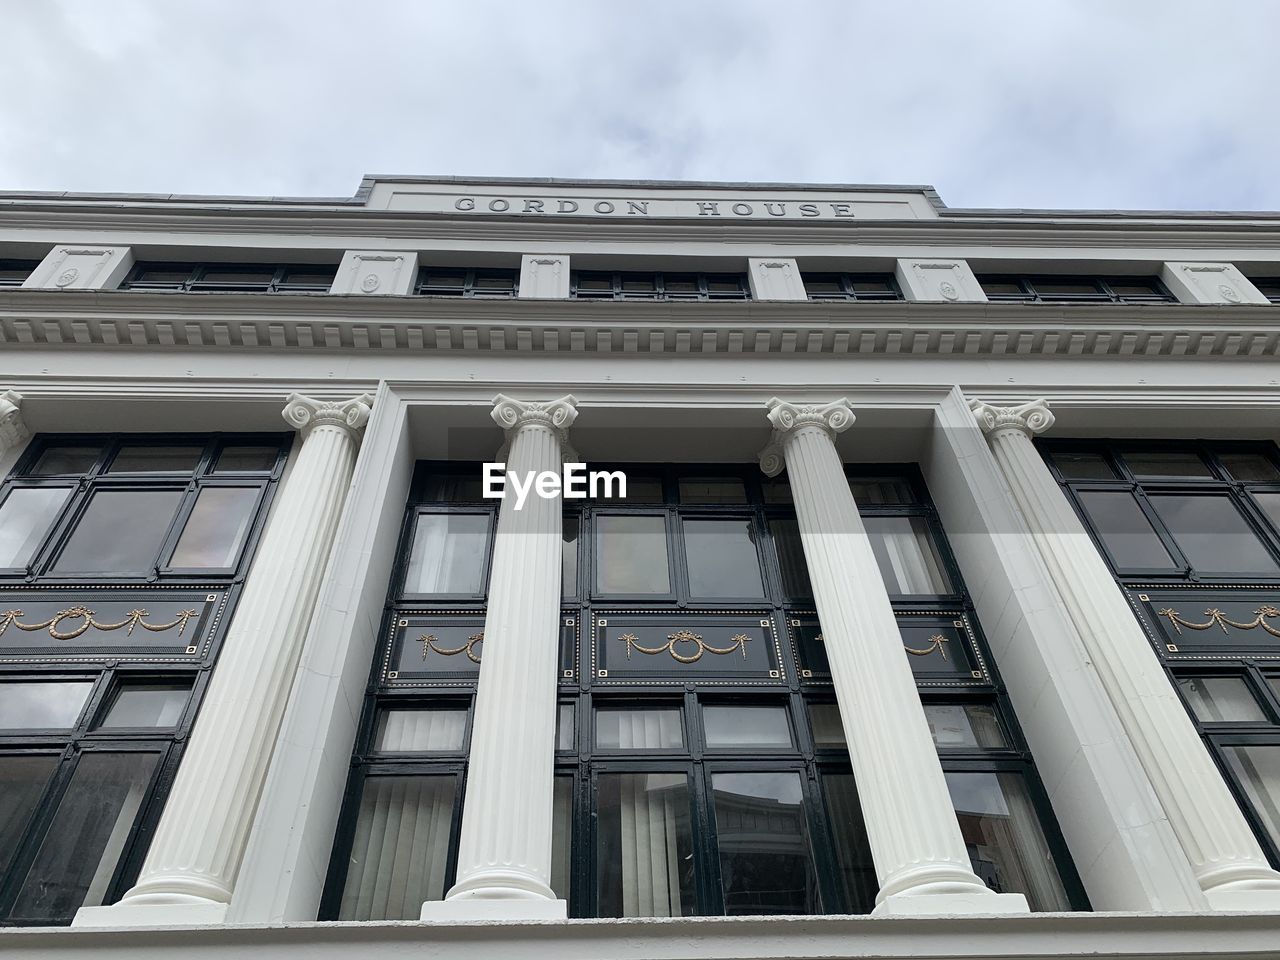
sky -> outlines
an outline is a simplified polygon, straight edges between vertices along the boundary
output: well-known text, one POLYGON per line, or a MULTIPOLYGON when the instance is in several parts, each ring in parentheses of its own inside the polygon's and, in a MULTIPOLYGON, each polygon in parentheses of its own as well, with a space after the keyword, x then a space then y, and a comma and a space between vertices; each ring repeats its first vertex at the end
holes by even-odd
POLYGON ((533 0, 253 0, 0 0, 0 189, 350 197, 365 174, 932 184, 950 207, 1280 210, 1280 3, 1273 0, 682 0, 533 0))

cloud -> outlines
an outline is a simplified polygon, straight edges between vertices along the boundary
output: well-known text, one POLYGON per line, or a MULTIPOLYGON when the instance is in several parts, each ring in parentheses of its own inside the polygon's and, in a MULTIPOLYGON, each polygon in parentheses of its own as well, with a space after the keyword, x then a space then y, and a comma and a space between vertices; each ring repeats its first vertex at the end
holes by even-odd
POLYGON ((1280 209, 1280 126, 1272 121, 1280 68, 1272 42, 1280 33, 1280 5, 1261 0, 1213 5, 1176 0, 1011 0, 987 3, 717 0, 650 0, 642 4, 555 0, 468 3, 316 0, 79 3, 2 0, 8 43, 0 68, 0 189, 350 196, 363 173, 933 183, 952 206, 1280 209))

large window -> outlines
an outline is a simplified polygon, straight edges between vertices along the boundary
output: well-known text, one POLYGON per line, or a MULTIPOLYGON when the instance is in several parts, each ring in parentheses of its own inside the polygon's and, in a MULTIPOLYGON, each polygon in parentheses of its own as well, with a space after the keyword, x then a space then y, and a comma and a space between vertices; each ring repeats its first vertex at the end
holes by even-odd
POLYGON ((69 923, 78 908, 114 902, 135 880, 204 688, 286 452, 288 438, 275 434, 244 436, 38 436, 0 491, 0 732, 0 925, 69 923))
POLYGON ((728 273, 721 274, 707 273, 574 271, 571 275, 570 296, 577 299, 656 300, 743 300, 751 298, 746 274, 728 273))
MULTIPOLYGON (((552 886, 578 917, 868 913, 878 890, 850 762, 785 481, 765 481, 755 468, 626 465, 627 499, 566 503, 552 886)), ((479 465, 421 464, 406 519, 403 545, 321 916, 344 919, 416 917, 422 900, 441 897, 452 883, 470 706, 483 648, 484 587, 496 518, 495 502, 479 499, 479 465), (432 851, 399 868, 407 836, 432 851)), ((1086 904, 1018 730, 1004 701, 960 580, 914 469, 892 469, 850 478, 900 620, 904 650, 917 674, 974 868, 995 890, 1025 892, 1036 909, 1072 909, 1086 904)))
POLYGON ((804 272, 803 281, 809 300, 835 300, 868 301, 902 300, 902 295, 893 274, 856 273, 816 273, 804 272))
POLYGON ((20 287, 40 263, 36 260, 0 259, 0 287, 20 287))
POLYGON ((519 284, 519 269, 422 266, 419 271, 414 290, 415 294, 436 297, 489 298, 510 298, 517 295, 519 284))
POLYGON ((1274 864, 1280 866, 1280 624, 1280 459, 1270 443, 1160 443, 1055 441, 1042 444, 1051 465, 1118 579, 1184 701, 1274 864))

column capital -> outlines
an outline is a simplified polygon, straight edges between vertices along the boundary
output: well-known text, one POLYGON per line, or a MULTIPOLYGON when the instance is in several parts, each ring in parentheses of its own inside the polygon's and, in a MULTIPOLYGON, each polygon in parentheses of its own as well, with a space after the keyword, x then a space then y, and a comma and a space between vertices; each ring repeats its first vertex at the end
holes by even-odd
POLYGON ((973 398, 968 400, 969 407, 982 432, 988 436, 1004 430, 1017 430, 1031 437, 1047 431, 1056 421, 1046 401, 1042 398, 1032 400, 1016 406, 994 406, 978 399, 973 398))
POLYGON ((0 395, 0 452, 27 439, 29 432, 23 420, 21 413, 22 396, 14 390, 4 390, 0 395))
POLYGON ((552 430, 564 445, 567 441, 567 431, 577 417, 576 398, 571 395, 548 401, 521 401, 499 394, 493 400, 494 406, 491 412, 492 419, 509 434, 528 426, 544 426, 552 430))
POLYGON ((349 432, 354 438, 358 438, 370 416, 373 397, 368 393, 346 400, 316 400, 297 393, 291 393, 282 412, 283 417, 289 425, 306 433, 321 425, 337 426, 349 432))
POLYGON ((769 442, 759 453, 759 463, 762 470, 769 478, 778 475, 784 467, 783 445, 786 438, 799 428, 807 426, 818 427, 832 437, 852 426, 856 418, 847 397, 824 404, 793 404, 775 397, 766 402, 767 417, 774 429, 769 442))

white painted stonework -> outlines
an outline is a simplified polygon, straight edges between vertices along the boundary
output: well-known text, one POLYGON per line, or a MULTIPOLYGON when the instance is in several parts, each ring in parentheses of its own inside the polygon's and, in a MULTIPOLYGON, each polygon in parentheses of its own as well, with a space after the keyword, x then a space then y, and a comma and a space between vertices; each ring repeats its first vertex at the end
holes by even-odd
POLYGON ((794 259, 780 258, 749 258, 748 263, 748 274, 752 298, 759 301, 779 300, 803 301, 808 299, 799 267, 794 259))
POLYGON ((569 257, 561 255, 525 255, 521 261, 518 296, 522 298, 561 299, 568 298, 570 291, 570 272, 569 257))
POLYGON ((895 266, 895 276, 906 299, 920 301, 951 302, 986 302, 987 298, 968 263, 962 260, 942 260, 938 259, 914 260, 898 260, 895 266))
POLYGON ((1161 278, 1181 302, 1209 304, 1268 304, 1269 300, 1231 263, 1202 263, 1168 262, 1162 265, 1161 278))
POLYGON ((5 390, 0 393, 0 454, 25 442, 30 435, 21 414, 22 396, 13 390, 5 390))
POLYGON ((26 288, 51 289, 58 290, 115 289, 129 272, 135 261, 130 247, 112 246, 59 246, 51 251, 22 285, 26 288))
POLYGON ((330 292, 336 294, 371 296, 403 296, 411 292, 417 276, 417 258, 415 254, 391 251, 348 251, 344 255, 330 292))

